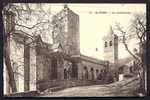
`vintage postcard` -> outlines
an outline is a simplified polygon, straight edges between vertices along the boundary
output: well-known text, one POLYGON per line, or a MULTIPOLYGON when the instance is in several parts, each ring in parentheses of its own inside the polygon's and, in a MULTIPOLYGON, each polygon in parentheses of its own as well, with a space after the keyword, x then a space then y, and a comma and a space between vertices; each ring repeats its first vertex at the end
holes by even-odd
POLYGON ((146 40, 147 42, 146 33, 146 4, 142 3, 134 4, 127 3, 123 4, 99 3, 95 4, 91 3, 86 4, 82 3, 78 4, 74 3, 8 3, 4 8, 2 12, 3 13, 4 35, 4 51, 3 86, 4 96, 9 97, 112 97, 123 96, 121 97, 129 96, 145 96, 147 92, 147 71, 145 54, 146 56, 146 40))

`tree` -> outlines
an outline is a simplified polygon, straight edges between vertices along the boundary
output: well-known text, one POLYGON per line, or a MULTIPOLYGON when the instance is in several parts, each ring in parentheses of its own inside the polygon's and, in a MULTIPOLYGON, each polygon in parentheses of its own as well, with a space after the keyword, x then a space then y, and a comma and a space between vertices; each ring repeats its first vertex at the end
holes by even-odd
POLYGON ((127 30, 123 29, 125 28, 123 27, 118 23, 116 23, 116 30, 120 32, 121 34, 121 40, 129 54, 132 55, 135 60, 136 62, 137 60, 137 65, 138 73, 140 77, 141 93, 142 91, 145 95, 145 81, 146 65, 145 59, 146 55, 146 50, 145 52, 146 48, 146 14, 144 13, 142 14, 135 14, 133 15, 133 19, 131 20, 131 24, 127 30), (138 39, 138 43, 140 47, 140 49, 138 53, 136 49, 135 48, 133 53, 129 48, 127 41, 133 38, 134 38, 138 39))
POLYGON ((3 13, 2 20, 3 18, 3 24, 4 42, 4 58, 8 74, 9 78, 9 84, 12 90, 12 92, 17 92, 16 84, 15 82, 14 73, 11 62, 10 55, 10 37, 14 35, 15 31, 19 31, 25 33, 29 38, 30 36, 31 41, 26 45, 29 45, 35 41, 35 37, 40 34, 42 34, 47 31, 48 33, 50 29, 51 31, 51 25, 52 25, 50 21, 50 13, 46 13, 43 9, 41 4, 36 4, 38 9, 33 8, 32 5, 28 4, 18 4, 11 3, 7 4, 4 4, 3 13), (44 15, 48 17, 46 18, 42 17, 45 16, 44 15), (27 23, 32 22, 29 24, 27 23), (32 19, 36 18, 35 19, 35 20, 32 19))
MULTIPOLYGON (((11 86, 12 92, 16 92, 17 90, 15 81, 14 76, 13 70, 11 66, 10 55, 9 56, 10 52, 10 43, 9 45, 10 39, 10 34, 15 30, 12 28, 8 29, 6 29, 4 33, 5 33, 4 36, 4 58, 8 73, 9 79, 9 85, 11 86)), ((11 18, 9 15, 7 17, 11 18)))

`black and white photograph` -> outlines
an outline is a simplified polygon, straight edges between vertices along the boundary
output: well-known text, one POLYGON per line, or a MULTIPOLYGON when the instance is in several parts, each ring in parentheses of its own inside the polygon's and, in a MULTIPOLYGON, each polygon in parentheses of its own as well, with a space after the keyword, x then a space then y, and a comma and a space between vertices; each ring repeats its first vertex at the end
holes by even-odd
POLYGON ((147 95, 147 77, 146 54, 147 31, 146 26, 146 3, 87 3, 89 4, 81 3, 9 3, 3 8, 2 12, 4 36, 3 61, 3 93, 4 97, 142 97, 147 95))

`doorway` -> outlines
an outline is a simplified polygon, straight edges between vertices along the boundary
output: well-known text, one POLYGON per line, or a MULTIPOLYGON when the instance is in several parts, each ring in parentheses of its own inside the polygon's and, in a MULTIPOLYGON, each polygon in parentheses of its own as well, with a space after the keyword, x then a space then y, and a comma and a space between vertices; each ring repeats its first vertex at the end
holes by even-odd
POLYGON ((77 64, 73 62, 72 65, 72 78, 73 78, 77 79, 78 77, 78 69, 77 64))
POLYGON ((57 59, 52 59, 51 70, 51 78, 52 80, 57 79, 57 59))

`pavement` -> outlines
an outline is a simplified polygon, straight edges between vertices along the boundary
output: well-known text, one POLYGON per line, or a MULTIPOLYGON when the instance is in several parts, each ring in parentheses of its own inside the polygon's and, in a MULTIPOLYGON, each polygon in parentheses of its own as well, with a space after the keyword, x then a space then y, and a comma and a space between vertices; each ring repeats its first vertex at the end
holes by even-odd
POLYGON ((119 97, 132 96, 137 96, 135 92, 139 87, 139 80, 136 78, 129 78, 131 79, 126 79, 121 81, 115 82, 111 84, 99 85, 85 86, 81 86, 77 87, 67 88, 63 90, 57 91, 55 92, 47 91, 47 93, 41 94, 40 97, 111 97, 116 96, 114 97, 119 96, 119 97))

